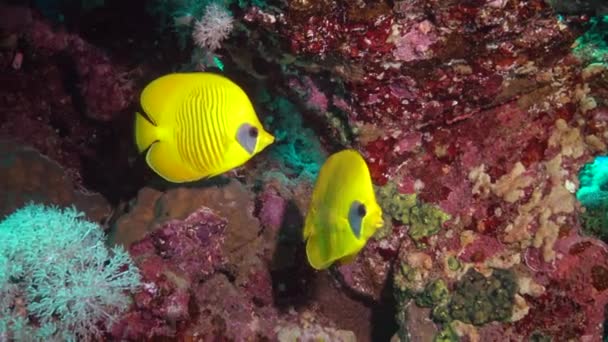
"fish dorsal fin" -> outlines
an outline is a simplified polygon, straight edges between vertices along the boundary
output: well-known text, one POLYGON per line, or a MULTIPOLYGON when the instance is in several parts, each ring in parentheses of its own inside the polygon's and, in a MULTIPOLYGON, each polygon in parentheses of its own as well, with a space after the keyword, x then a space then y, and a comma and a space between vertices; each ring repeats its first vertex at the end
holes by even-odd
POLYGON ((140 97, 140 103, 147 117, 152 121, 154 125, 159 126, 163 125, 164 120, 170 120, 170 116, 175 107, 175 101, 179 101, 183 96, 198 80, 197 74, 193 73, 175 73, 166 75, 154 80, 144 88, 140 97))

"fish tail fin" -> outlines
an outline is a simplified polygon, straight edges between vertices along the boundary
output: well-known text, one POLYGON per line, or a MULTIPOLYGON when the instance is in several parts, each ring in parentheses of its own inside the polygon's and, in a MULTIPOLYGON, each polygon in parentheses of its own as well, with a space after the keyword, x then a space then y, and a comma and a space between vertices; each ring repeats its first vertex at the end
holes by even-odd
POLYGON ((154 142, 158 141, 158 127, 156 126, 140 113, 136 111, 135 122, 135 140, 138 150, 140 153, 144 151, 150 147, 154 142))

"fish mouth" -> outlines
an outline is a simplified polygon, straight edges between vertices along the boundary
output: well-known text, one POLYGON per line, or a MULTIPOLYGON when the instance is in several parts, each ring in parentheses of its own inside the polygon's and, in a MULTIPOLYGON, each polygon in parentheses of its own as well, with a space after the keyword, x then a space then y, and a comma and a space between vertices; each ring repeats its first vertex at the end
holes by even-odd
POLYGON ((260 137, 260 151, 262 150, 273 143, 274 143, 275 139, 275 137, 269 133, 265 131, 264 131, 262 135, 260 137))

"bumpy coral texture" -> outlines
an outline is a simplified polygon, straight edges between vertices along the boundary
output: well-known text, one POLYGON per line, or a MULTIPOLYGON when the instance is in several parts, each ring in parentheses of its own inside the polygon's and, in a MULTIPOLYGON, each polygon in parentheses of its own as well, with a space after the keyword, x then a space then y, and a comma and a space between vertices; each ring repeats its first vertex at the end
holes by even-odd
POLYGON ((85 220, 82 213, 70 208, 64 209, 31 204, 16 211, 0 223, 0 339, 73 340, 88 340, 100 338, 130 304, 129 292, 137 289, 140 283, 140 276, 129 255, 121 246, 108 250, 104 244, 103 232, 97 224, 85 220))

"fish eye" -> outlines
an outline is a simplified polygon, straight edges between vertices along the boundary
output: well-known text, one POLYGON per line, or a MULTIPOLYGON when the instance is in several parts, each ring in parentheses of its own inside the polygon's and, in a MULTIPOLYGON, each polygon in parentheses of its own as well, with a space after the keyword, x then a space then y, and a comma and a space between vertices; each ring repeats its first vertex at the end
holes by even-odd
POLYGON ((367 214, 365 205, 361 203, 361 205, 360 203, 357 209, 357 212, 360 217, 363 217, 367 214))
POLYGON ((253 138, 256 138, 258 135, 258 129, 255 127, 251 127, 249 130, 249 136, 253 138))

